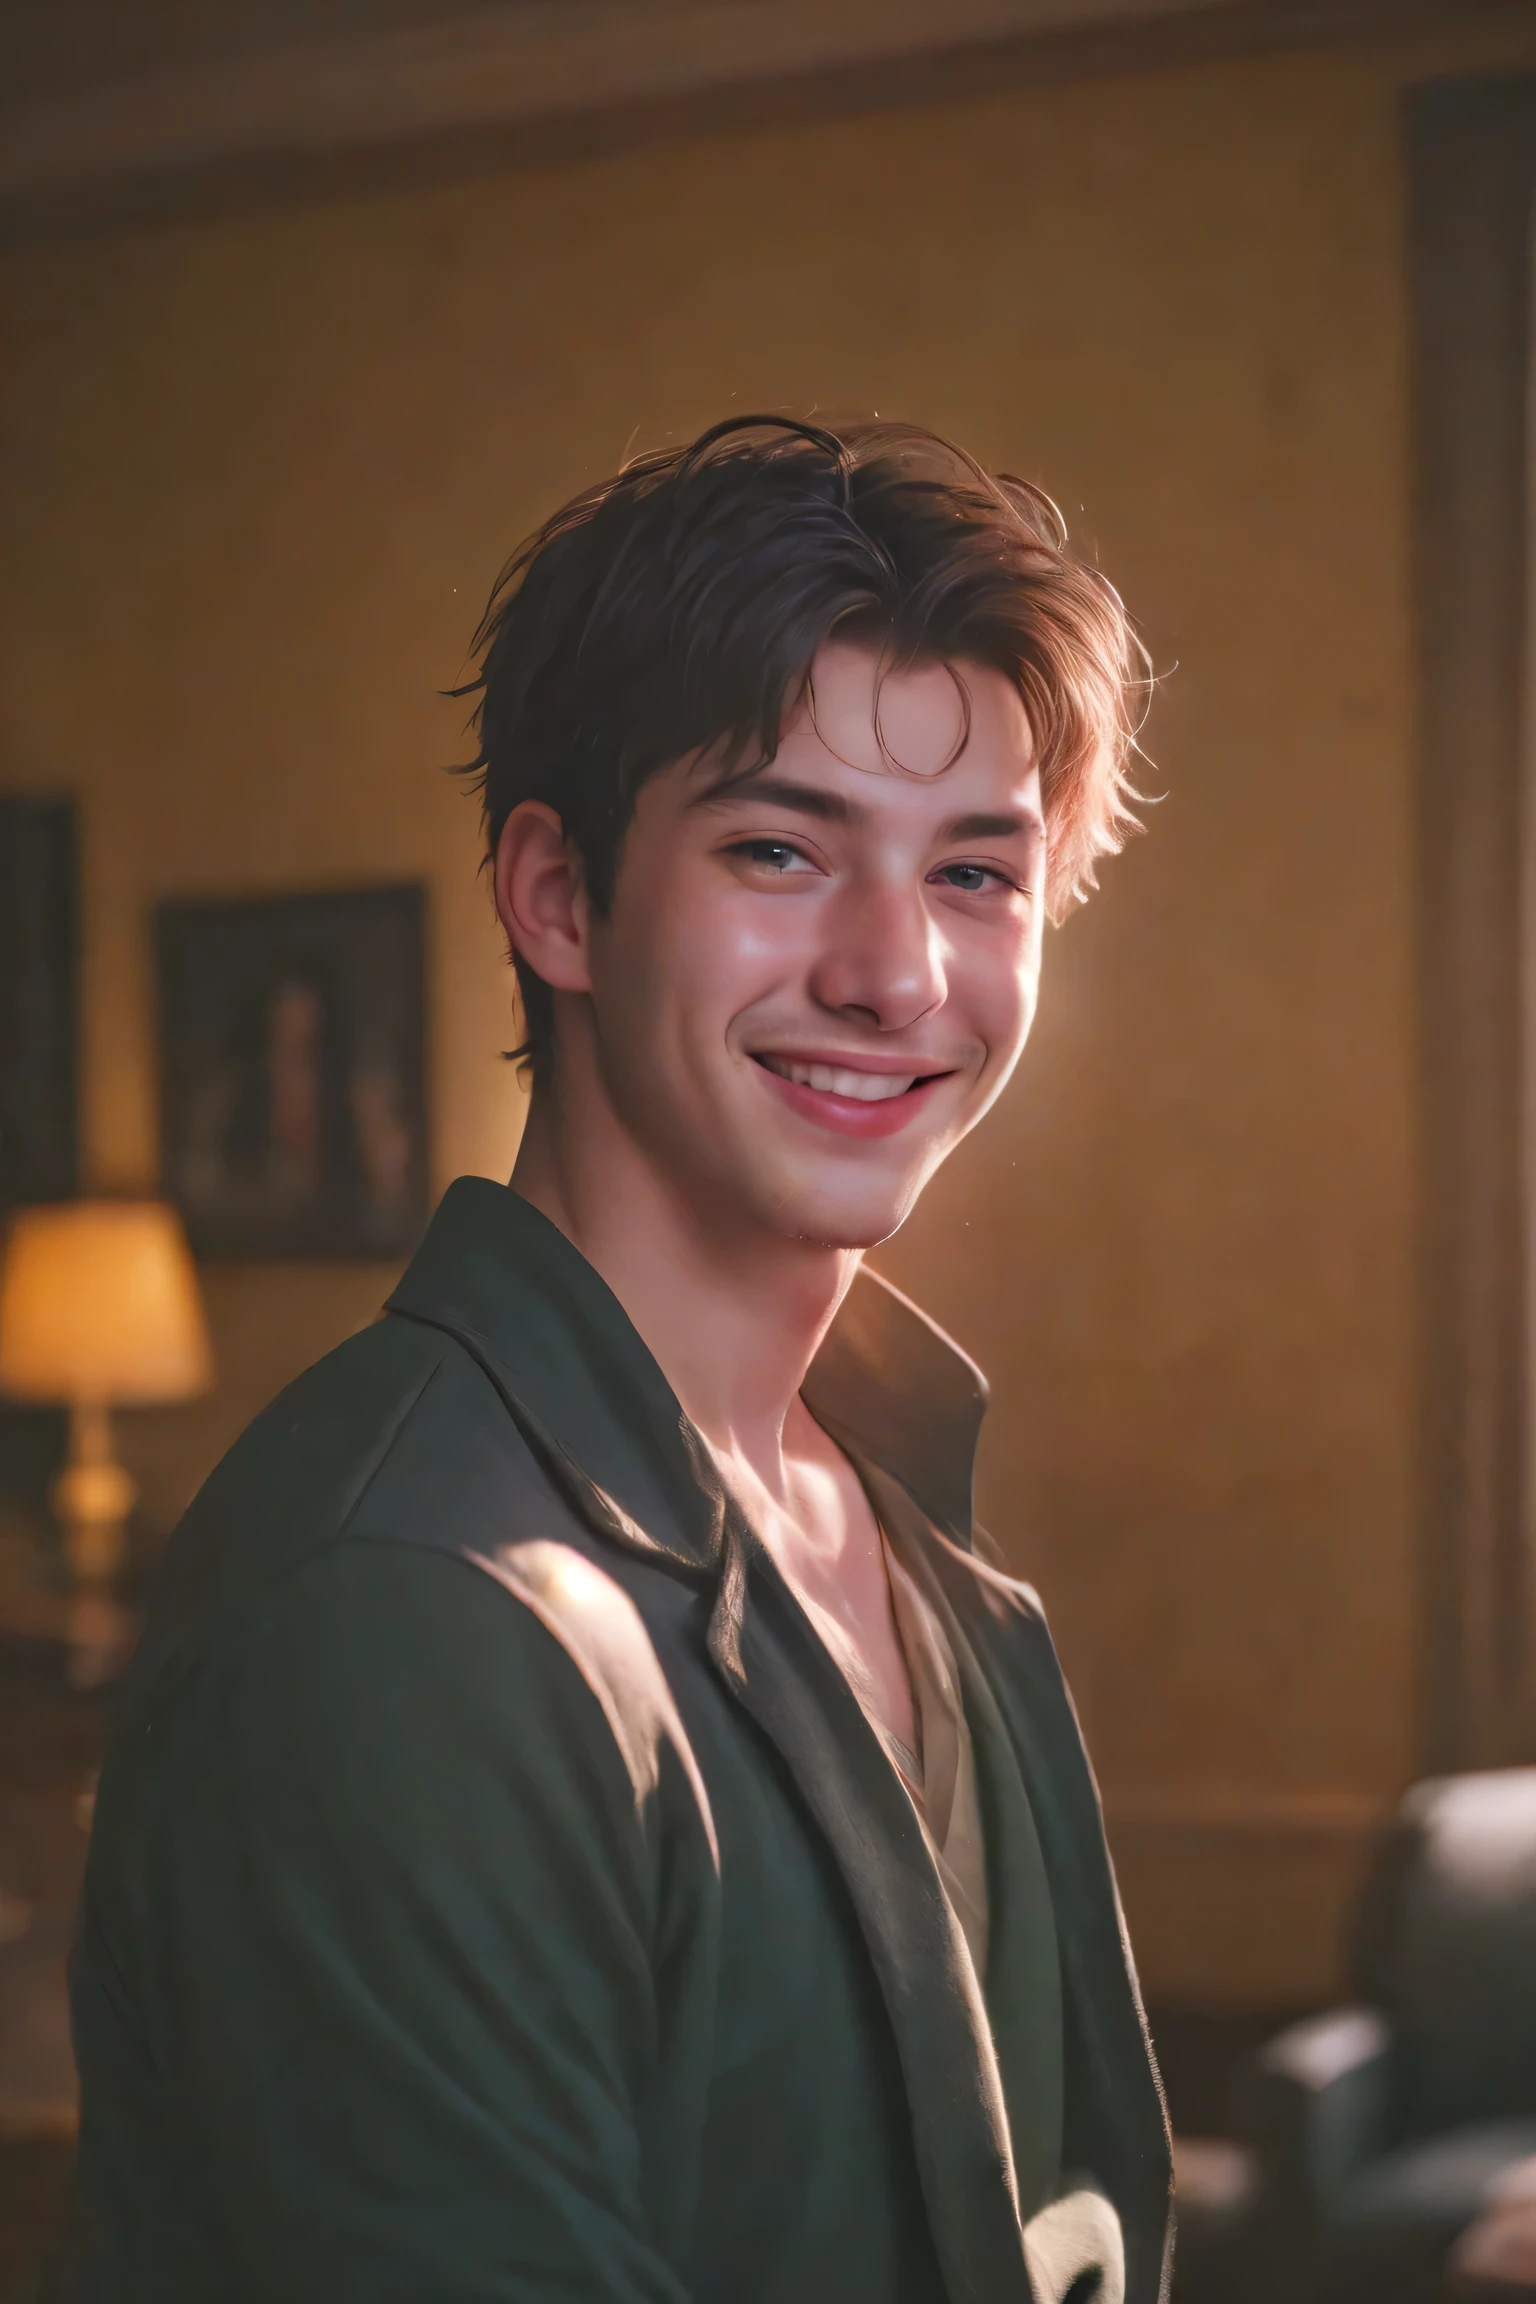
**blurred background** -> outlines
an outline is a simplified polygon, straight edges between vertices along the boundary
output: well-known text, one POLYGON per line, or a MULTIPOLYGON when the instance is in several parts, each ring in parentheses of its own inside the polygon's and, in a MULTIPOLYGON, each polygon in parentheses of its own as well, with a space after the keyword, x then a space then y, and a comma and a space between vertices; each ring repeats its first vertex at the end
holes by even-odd
POLYGON ((64 1343, 14 1338, 0 1472, 0 2298, 27 2293, 66 2174, 72 2111, 59 1975, 111 1676, 157 1547, 217 1455, 283 1381, 375 1313, 439 1189, 463 1170, 507 1176, 521 1120, 508 977, 480 879, 474 802, 441 769, 468 752, 453 684, 493 576, 528 527, 623 456, 753 408, 907 416, 1044 485, 1129 602, 1165 677, 1147 729, 1149 827, 1050 945, 1037 1037, 1003 1104, 879 1259, 989 1370, 982 1517, 1045 1598, 1092 1746, 1177 2126, 1191 2137, 1186 2280, 1323 2293, 1437 2295, 1447 2246, 1536 2139, 1536 1694, 1530 1228, 1536 920, 1526 644, 1536 42, 1528 0, 698 0, 0 0, 0 1202, 109 1201, 177 1210, 164 1271, 101 1281, 161 1357, 94 1381, 94 1424, 64 1343), (1503 2076, 1395 2101, 1418 1988, 1443 2019, 1455 1961, 1508 1996, 1465 2017, 1503 2076), (1505 2140, 1431 2216, 1408 2173, 1374 2243, 1338 2187, 1489 2120, 1505 2140), (1498 1948, 1395 1954, 1379 1850, 1406 1871, 1423 1912, 1487 1903, 1498 1948), (1309 2191, 1307 2121, 1342 2072, 1356 2091, 1335 2191, 1309 2191), (75 1400, 75 1458, 125 1464, 129 1488, 48 1499, 75 1400), (1362 2041, 1286 2027, 1344 2000, 1365 2011, 1362 2041), (1472 1812, 1398 1803, 1428 1776, 1458 1779, 1472 1812), (1241 2224, 1248 2254, 1201 2273, 1202 2233, 1241 2224))

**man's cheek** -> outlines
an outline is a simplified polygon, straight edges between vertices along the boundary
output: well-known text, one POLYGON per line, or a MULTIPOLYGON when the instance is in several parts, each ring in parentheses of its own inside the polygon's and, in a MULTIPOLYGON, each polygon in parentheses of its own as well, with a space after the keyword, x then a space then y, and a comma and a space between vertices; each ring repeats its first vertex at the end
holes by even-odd
POLYGON ((792 916, 798 908, 791 901, 746 897, 716 905, 708 915, 695 915, 688 929, 679 923, 684 956, 702 986, 723 993, 727 987, 740 996, 738 1006, 771 988, 796 962, 803 937, 800 922, 792 916))
POLYGON ((1029 1034, 1035 1009, 1036 980, 1032 972, 1022 970, 1016 975, 991 973, 987 982, 979 986, 965 1023, 986 1051, 984 1070, 989 1074, 1015 1060, 1029 1034))

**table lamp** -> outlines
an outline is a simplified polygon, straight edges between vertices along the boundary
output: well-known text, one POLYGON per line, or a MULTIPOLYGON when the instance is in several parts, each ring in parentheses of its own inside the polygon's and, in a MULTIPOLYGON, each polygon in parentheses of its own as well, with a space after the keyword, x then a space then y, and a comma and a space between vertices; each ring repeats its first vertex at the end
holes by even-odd
POLYGON ((100 1588, 114 1577, 124 1561, 126 1521, 136 1495, 135 1483, 113 1454, 110 1408, 181 1400, 208 1388, 212 1371, 206 1324, 192 1260, 175 1210, 157 1201, 81 1201, 20 1209, 12 1219, 0 1284, 0 1390, 18 1400, 69 1404, 70 1438, 67 1462, 53 1489, 53 1504, 64 1529, 66 1557, 77 1585, 100 1588))

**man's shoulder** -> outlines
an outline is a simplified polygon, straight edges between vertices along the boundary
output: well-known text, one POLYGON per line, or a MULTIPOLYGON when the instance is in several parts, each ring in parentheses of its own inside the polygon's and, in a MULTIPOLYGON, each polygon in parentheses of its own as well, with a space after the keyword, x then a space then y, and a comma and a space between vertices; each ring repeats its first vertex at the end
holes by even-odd
POLYGON ((451 1685, 454 1712, 527 1713, 596 1701, 637 1792, 653 1786, 663 1745, 687 1752, 666 1672, 655 1649, 644 1588, 658 1581, 586 1528, 549 1477, 492 1380, 453 1338, 413 1319, 390 1317, 351 1338, 299 1377, 249 1426, 205 1484, 174 1536, 122 1710, 136 1720, 180 1710, 179 1691, 208 1683, 256 1681, 283 1704, 310 1702, 335 1674, 326 1660, 348 1651, 365 1681, 383 1671, 395 1703, 420 1684, 440 1711, 451 1685))
POLYGON ((449 1336, 420 1322, 391 1315, 351 1337, 299 1376, 248 1426, 204 1483, 171 1540, 151 1618, 150 1642, 201 1638, 323 1549, 348 1537, 407 1535, 438 1550, 476 1550, 535 1529, 548 1534, 554 1494, 497 1390, 471 1356, 449 1336))
POLYGON ((132 1932, 153 1902, 144 1867, 213 1834, 269 1833, 294 1859, 293 1819, 304 1818, 315 1845, 390 1856, 401 1847, 439 1849, 445 1874, 484 1863, 482 1843, 519 1814, 551 1814, 644 1871, 666 1834, 684 1833, 703 1879, 714 1863, 711 1811, 665 1671, 635 1600, 601 1565, 546 1481, 493 1385, 454 1343, 406 1321, 390 1321, 351 1340, 295 1381, 249 1428, 210 1478, 176 1533, 141 1645, 118 1697, 115 1732, 98 1799, 91 1857, 92 1928, 132 1932))

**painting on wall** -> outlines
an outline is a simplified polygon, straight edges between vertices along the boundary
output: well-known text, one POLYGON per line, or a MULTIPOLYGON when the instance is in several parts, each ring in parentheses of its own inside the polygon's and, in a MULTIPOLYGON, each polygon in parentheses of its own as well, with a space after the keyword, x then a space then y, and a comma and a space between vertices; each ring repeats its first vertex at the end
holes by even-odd
MULTIPOLYGON (((78 1189, 78 846, 75 808, 67 798, 0 797, 0 1233, 10 1207, 71 1197, 78 1189)), ((62 1460, 65 1419, 63 1411, 0 1401, 0 1526, 16 1511, 41 1519, 50 1479, 62 1460)))
POLYGON ((21 1204, 73 1196, 77 1188, 77 877, 75 815, 68 799, 0 798, 0 1210, 21 1204))
POLYGON ((424 890, 407 885, 331 894, 162 904, 157 911, 163 1191, 179 1207, 196 1253, 214 1259, 397 1259, 414 1249, 427 1215, 428 1171, 425 1085, 424 890))

